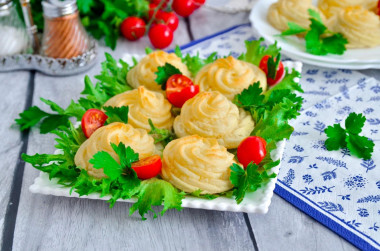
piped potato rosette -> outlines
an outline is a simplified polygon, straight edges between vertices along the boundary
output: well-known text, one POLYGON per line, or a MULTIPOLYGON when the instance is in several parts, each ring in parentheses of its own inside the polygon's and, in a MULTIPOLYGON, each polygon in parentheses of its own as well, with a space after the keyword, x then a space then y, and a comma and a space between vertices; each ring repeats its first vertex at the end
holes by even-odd
POLYGON ((334 32, 342 33, 344 37, 348 40, 347 48, 363 48, 374 47, 380 45, 380 20, 379 16, 372 12, 359 6, 354 7, 349 7, 344 9, 340 9, 337 15, 333 17, 329 25, 334 32))
POLYGON ((218 144, 217 140, 201 137, 197 135, 193 135, 171 141, 166 147, 163 153, 162 177, 176 187, 186 192, 190 193, 200 189, 202 194, 214 194, 224 192, 230 190, 233 186, 230 181, 230 167, 234 162, 234 155, 228 152, 226 148, 218 144))
POLYGON ((211 91, 218 91, 224 95, 231 101, 235 95, 239 93, 253 83, 259 81, 261 88, 265 91, 267 87, 267 82, 265 73, 259 68, 253 64, 236 59, 230 55, 226 58, 221 58, 203 67, 196 75, 194 83, 200 86, 200 92, 211 91))
POLYGON ((76 154, 74 159, 76 166, 87 171, 90 176, 100 179, 103 178, 107 178, 102 169, 96 169, 89 162, 97 152, 102 151, 108 152, 113 158, 119 162, 119 158, 109 143, 113 143, 117 145, 121 142, 126 146, 130 146, 135 152, 139 153, 140 159, 154 155, 156 151, 154 140, 144 129, 134 129, 131 125, 117 122, 102 127, 98 129, 81 145, 76 154))
POLYGON ((128 72, 127 77, 127 81, 132 87, 136 88, 140 86, 144 86, 150 90, 162 92, 161 86, 156 83, 155 80, 158 76, 154 74, 157 72, 159 66, 163 66, 168 63, 174 66, 181 71, 182 74, 188 77, 192 76, 191 75, 186 65, 182 63, 181 59, 173 53, 169 53, 162 51, 155 51, 142 58, 139 63, 128 72))
POLYGON ((134 127, 149 130, 151 129, 147 119, 151 119, 154 125, 158 128, 171 130, 172 128, 174 118, 173 117, 171 111, 172 106, 167 99, 165 99, 164 95, 158 92, 150 91, 143 86, 141 86, 136 89, 119 94, 113 97, 106 102, 104 106, 110 106, 114 107, 129 106, 128 123, 134 127))
POLYGON ((304 28, 308 28, 310 24, 308 9, 313 9, 321 14, 322 19, 324 19, 323 15, 316 7, 312 5, 312 0, 279 0, 279 1, 271 5, 268 11, 267 18, 270 24, 277 29, 281 31, 288 29, 288 22, 293 22, 299 25, 304 28))
POLYGON ((377 4, 377 0, 319 0, 318 3, 318 7, 328 19, 338 13, 342 9, 349 7, 356 6, 360 6, 366 9, 370 10, 375 9, 377 4))
POLYGON ((254 122, 250 114, 242 109, 240 109, 223 95, 216 91, 211 92, 204 92, 199 94, 185 102, 180 115, 176 117, 173 127, 175 132, 178 137, 183 137, 196 134, 206 138, 213 138, 217 139, 219 143, 229 149, 236 148, 244 138, 250 135, 254 127, 254 122))

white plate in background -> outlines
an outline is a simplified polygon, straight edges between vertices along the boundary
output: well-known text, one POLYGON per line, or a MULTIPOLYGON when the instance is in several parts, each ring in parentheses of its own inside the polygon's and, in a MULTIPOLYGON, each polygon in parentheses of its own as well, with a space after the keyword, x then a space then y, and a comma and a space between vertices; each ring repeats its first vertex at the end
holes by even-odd
POLYGON ((355 69, 380 68, 380 46, 372 48, 362 49, 349 49, 342 55, 333 55, 319 56, 310 54, 305 51, 305 42, 303 38, 299 38, 295 36, 289 36, 285 39, 278 36, 281 32, 273 27, 267 20, 267 15, 269 7, 278 0, 260 0, 254 5, 249 18, 254 28, 255 28, 259 35, 265 38, 267 43, 273 43, 278 40, 278 44, 282 49, 282 53, 290 57, 296 57, 310 64, 314 64, 320 66, 330 67, 335 64, 334 68, 342 68, 342 67, 335 66, 338 64, 344 65, 344 68, 351 69, 355 69), (360 66, 356 66, 356 64, 360 64, 360 66), (378 67, 372 67, 378 65, 378 67))

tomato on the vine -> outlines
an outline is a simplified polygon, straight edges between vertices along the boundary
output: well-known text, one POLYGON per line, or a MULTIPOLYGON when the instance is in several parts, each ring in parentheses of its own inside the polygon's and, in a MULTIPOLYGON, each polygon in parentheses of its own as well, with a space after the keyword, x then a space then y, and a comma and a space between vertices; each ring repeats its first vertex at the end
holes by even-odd
POLYGON ((90 109, 85 112, 85 113, 82 118, 81 123, 82 130, 87 138, 88 138, 99 128, 103 126, 106 121, 108 117, 103 111, 96 109, 90 109))
POLYGON ((152 44, 155 48, 161 49, 165 48, 170 45, 173 39, 173 32, 169 27, 169 26, 162 24, 156 24, 151 27, 148 34, 150 40, 152 44))
MULTIPOLYGON (((158 6, 162 0, 151 0, 150 2, 153 4, 157 5, 158 6)), ((166 8, 168 3, 171 1, 169 0, 164 0, 164 2, 161 7, 162 8, 166 8)))
POLYGON ((174 12, 168 12, 160 11, 156 16, 156 23, 162 23, 167 25, 173 32, 177 29, 179 22, 179 20, 177 16, 174 12))
POLYGON ((144 36, 146 30, 146 26, 145 22, 141 18, 135 17, 127 17, 122 23, 120 27, 121 31, 121 32, 125 38, 131 41, 133 41, 137 40, 143 36, 144 36))
POLYGON ((247 167, 249 163, 253 162, 253 164, 259 164, 264 158, 266 154, 266 142, 263 138, 256 136, 250 136, 243 140, 240 144, 237 149, 237 157, 240 163, 243 164, 244 168, 246 168, 247 167))
POLYGON ((174 74, 176 75, 173 75, 167 80, 166 85, 166 92, 167 98, 171 104, 172 104, 177 107, 181 108, 185 102, 193 97, 197 94, 199 93, 199 87, 198 85, 194 85, 192 81, 187 77, 183 75, 179 74, 174 74))
POLYGON ((154 155, 149 157, 140 160, 131 164, 131 168, 135 171, 139 179, 149 179, 154 177, 158 175, 161 171, 162 166, 162 162, 160 156, 158 155, 154 155))
POLYGON ((191 15, 194 11, 196 8, 196 6, 194 0, 173 0, 172 7, 173 10, 179 15, 183 17, 187 17, 191 15))
POLYGON ((205 5, 203 4, 207 1, 205 0, 193 0, 195 4, 195 8, 197 9, 203 5, 205 5))
MULTIPOLYGON (((157 5, 153 3, 150 3, 149 6, 148 16, 148 20, 152 19, 154 13, 156 8, 157 8, 157 5)), ((157 17, 157 14, 162 10, 158 10, 156 14, 157 17)))
POLYGON ((259 66, 260 69, 264 71, 264 72, 267 76, 267 82, 269 86, 271 86, 275 85, 281 81, 285 75, 285 70, 283 65, 281 61, 280 62, 277 69, 276 74, 274 79, 268 77, 268 61, 271 56, 267 55, 261 59, 259 66))

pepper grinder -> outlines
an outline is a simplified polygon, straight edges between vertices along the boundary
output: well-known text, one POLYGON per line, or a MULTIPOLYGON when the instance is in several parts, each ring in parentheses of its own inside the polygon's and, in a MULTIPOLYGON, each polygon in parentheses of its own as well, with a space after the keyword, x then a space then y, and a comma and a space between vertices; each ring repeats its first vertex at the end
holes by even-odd
POLYGON ((41 54, 48 57, 57 58, 71 58, 79 56, 88 50, 89 44, 89 38, 80 20, 77 5, 75 0, 67 0, 63 1, 57 0, 47 0, 42 2, 45 23, 43 35, 42 49, 41 54))
POLYGON ((37 27, 34 23, 31 11, 30 0, 20 0, 21 5, 25 23, 29 37, 30 40, 32 44, 33 51, 36 55, 39 52, 40 48, 40 44, 39 40, 37 27))

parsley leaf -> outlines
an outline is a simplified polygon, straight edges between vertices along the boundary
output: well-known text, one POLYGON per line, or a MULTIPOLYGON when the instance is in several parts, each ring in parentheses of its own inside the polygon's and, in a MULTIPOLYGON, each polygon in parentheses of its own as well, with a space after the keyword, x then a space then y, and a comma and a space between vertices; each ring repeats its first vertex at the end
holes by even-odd
POLYGON ((157 216, 156 212, 152 208, 152 206, 158 206, 163 204, 163 209, 161 212, 161 216, 169 209, 174 208, 179 211, 182 209, 181 204, 185 194, 184 192, 180 192, 168 182, 157 178, 153 178, 151 179, 142 181, 137 194, 138 201, 130 208, 130 215, 132 215, 137 209, 143 220, 147 220, 144 216, 148 211, 152 211, 155 219, 157 216))
POLYGON ((281 33, 281 36, 286 36, 299 34, 307 32, 305 36, 306 50, 307 52, 316 55, 322 55, 333 54, 342 55, 346 50, 345 46, 348 42, 346 38, 344 38, 342 34, 338 33, 334 33, 328 30, 324 24, 321 17, 318 12, 312 9, 308 10, 310 17, 310 24, 309 29, 304 29, 300 26, 294 23, 288 23, 289 28, 281 33))
POLYGON ((169 78, 173 75, 178 74, 182 74, 180 70, 174 66, 166 62, 164 66, 160 66, 159 65, 158 70, 155 74, 157 75, 157 78, 155 80, 158 85, 161 85, 162 90, 166 90, 166 83, 169 78))
POLYGON ((23 131, 24 130, 34 126, 35 125, 43 118, 49 115, 49 114, 43 111, 39 108, 37 106, 33 106, 19 114, 19 118, 15 119, 15 122, 21 126, 20 129, 21 130, 23 131))
POLYGON ((345 125, 346 129, 344 129, 338 124, 334 124, 333 126, 329 126, 324 130, 328 138, 325 142, 325 145, 328 151, 336 150, 347 147, 352 154, 360 158, 366 159, 370 159, 372 155, 374 147, 374 142, 363 136, 360 136, 359 133, 362 132, 362 128, 366 120, 366 119, 362 114, 350 113, 345 121, 345 125))
POLYGON ((289 28, 281 33, 281 36, 285 36, 294 35, 306 32, 308 30, 293 22, 288 22, 288 26, 289 28))
POLYGON ((103 167, 104 172, 110 179, 112 181, 120 177, 124 171, 128 174, 126 178, 136 181, 133 183, 139 183, 136 173, 131 169, 131 163, 139 160, 139 156, 137 152, 136 154, 131 147, 126 147, 121 141, 118 146, 112 143, 111 142, 111 146, 118 156, 119 156, 120 164, 107 152, 103 151, 97 152, 89 161, 95 169, 102 169, 103 167))
POLYGON ((231 172, 230 181, 235 187, 233 195, 234 195, 237 202, 239 204, 241 203, 244 197, 246 192, 253 192, 260 188, 267 182, 271 179, 276 177, 275 173, 270 174, 266 171, 260 171, 258 165, 250 163, 245 170, 239 165, 234 163, 230 168, 231 172))
POLYGON ((346 133, 344 129, 339 125, 341 124, 335 124, 332 126, 328 126, 325 130, 325 132, 328 137, 329 138, 325 141, 325 145, 327 149, 327 150, 331 151, 333 150, 337 150, 340 148, 344 148, 346 147, 346 143, 345 139, 346 137, 346 133))
POLYGON ((281 59, 281 54, 279 53, 275 59, 273 57, 269 57, 267 62, 267 66, 268 72, 267 77, 272 78, 270 79, 275 79, 277 72, 278 67, 281 59))
POLYGON ((116 107, 106 106, 108 107, 103 107, 104 111, 105 109, 105 113, 108 117, 107 122, 109 124, 115 122, 117 122, 128 123, 128 119, 129 107, 127 106, 116 107))
POLYGON ((160 129, 155 127, 151 119, 148 119, 149 124, 151 128, 151 129, 149 132, 149 134, 153 136, 154 140, 154 143, 158 143, 163 142, 164 147, 165 146, 171 141, 174 139, 174 134, 169 131, 170 130, 164 129, 160 129))
POLYGON ((269 47, 262 46, 261 44, 264 40, 264 38, 260 38, 259 40, 245 41, 246 51, 247 52, 242 54, 237 58, 239 59, 253 64, 257 66, 259 65, 262 58, 267 55, 271 56, 272 58, 276 58, 279 53, 281 49, 277 46, 277 42, 268 46, 269 47))

